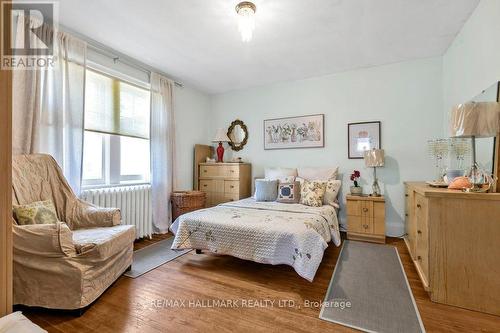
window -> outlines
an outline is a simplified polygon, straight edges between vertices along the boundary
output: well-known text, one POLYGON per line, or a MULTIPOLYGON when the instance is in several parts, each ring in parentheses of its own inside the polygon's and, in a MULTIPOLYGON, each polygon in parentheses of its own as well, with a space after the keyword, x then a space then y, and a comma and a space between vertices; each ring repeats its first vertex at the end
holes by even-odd
POLYGON ((149 128, 150 114, 150 94, 149 90, 93 70, 87 69, 86 75, 85 106, 85 121, 83 167, 82 183, 85 187, 140 183, 149 182, 150 164, 149 128))

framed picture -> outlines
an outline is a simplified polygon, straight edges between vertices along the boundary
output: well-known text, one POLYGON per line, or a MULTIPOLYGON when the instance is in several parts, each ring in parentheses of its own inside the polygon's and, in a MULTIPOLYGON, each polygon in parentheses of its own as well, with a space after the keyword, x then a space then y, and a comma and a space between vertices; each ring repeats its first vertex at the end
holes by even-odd
POLYGON ((370 122, 348 123, 348 159, 363 159, 363 151, 375 148, 376 150, 381 148, 381 121, 373 121, 375 122, 370 122))
POLYGON ((264 150, 277 149, 306 148, 324 147, 324 114, 318 114, 316 115, 312 115, 264 120, 264 150))

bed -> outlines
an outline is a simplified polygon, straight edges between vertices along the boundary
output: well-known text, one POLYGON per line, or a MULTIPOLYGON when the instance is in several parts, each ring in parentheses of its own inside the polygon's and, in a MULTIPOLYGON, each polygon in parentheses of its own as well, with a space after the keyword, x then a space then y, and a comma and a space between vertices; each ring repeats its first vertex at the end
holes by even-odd
POLYGON ((336 209, 328 204, 321 207, 311 207, 300 204, 295 204, 272 202, 256 202, 252 197, 241 200, 224 204, 182 215, 169 227, 175 236, 172 246, 173 250, 190 249, 201 249, 256 262, 275 265, 282 264, 292 266, 299 275, 307 280, 312 282, 322 259, 324 251, 331 240, 338 247, 341 242, 336 209))

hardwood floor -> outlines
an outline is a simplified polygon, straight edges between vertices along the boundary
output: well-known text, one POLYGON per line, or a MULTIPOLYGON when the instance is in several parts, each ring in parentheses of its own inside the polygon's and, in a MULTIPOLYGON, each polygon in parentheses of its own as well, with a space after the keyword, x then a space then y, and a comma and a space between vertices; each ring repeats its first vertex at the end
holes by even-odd
POLYGON ((153 234, 151 238, 142 238, 134 242, 134 251, 138 250, 153 244, 159 241, 173 237, 173 234, 169 232, 170 233, 162 234, 153 234))
MULTIPOLYGON (((354 330, 318 319, 320 307, 304 307, 304 301, 323 301, 340 249, 330 245, 315 278, 314 283, 310 283, 298 276, 290 267, 258 264, 230 257, 208 254, 196 255, 193 251, 136 279, 122 277, 91 307, 80 317, 58 312, 39 310, 31 310, 25 313, 31 320, 50 332, 196 332, 350 332, 354 330), (189 301, 203 301, 206 306, 210 300, 239 300, 241 306, 241 299, 261 301, 260 306, 231 308, 189 307, 189 301), (278 306, 279 301, 295 302, 295 307, 278 306), (265 307, 265 300, 275 301, 274 307, 265 307), (179 302, 168 308, 167 300, 179 302), (184 307, 180 306, 182 301, 186 302, 184 307)), ((434 303, 430 301, 419 280, 402 239, 388 239, 388 244, 397 247, 427 332, 500 332, 500 317, 434 303)), ((143 247, 143 242, 139 242, 135 248, 143 247)), ((157 235, 158 240, 166 237, 157 235)))

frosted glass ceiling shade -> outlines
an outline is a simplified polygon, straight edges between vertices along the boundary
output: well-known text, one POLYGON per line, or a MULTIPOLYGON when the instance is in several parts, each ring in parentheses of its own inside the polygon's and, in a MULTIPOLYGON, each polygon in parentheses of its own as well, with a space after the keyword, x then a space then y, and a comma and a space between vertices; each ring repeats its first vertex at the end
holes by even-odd
POLYGON ((384 151, 383 149, 373 149, 371 150, 367 150, 364 152, 364 156, 365 166, 368 167, 383 167, 384 165, 385 160, 384 151))
POLYGON ((228 142, 230 141, 224 128, 221 128, 217 129, 216 133, 212 141, 215 142, 228 142))
POLYGON ((450 122, 451 137, 495 137, 500 130, 500 103, 496 102, 472 102, 468 103, 456 105, 452 110, 450 122))

